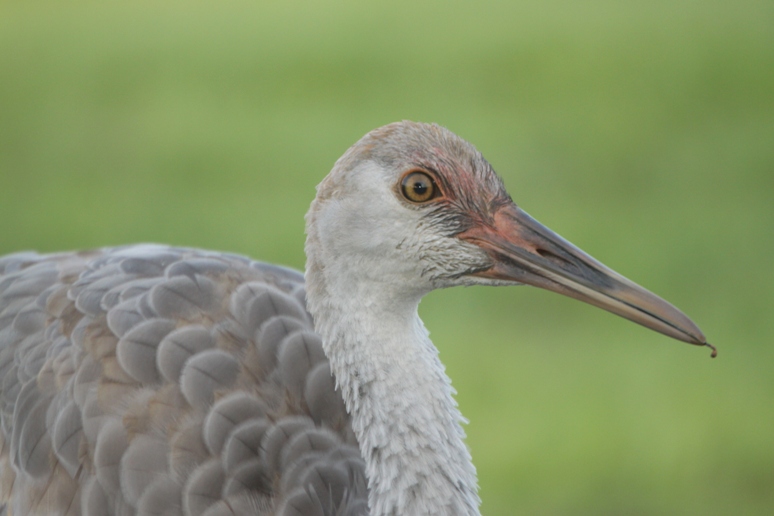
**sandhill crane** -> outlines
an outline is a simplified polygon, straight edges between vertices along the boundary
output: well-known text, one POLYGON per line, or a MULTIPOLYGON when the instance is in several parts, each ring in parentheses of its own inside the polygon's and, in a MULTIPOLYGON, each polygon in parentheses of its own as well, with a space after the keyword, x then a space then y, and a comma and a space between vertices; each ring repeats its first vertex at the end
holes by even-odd
POLYGON ((293 515, 478 515, 477 481, 449 380, 417 312, 419 300, 431 290, 458 285, 534 285, 588 302, 675 338, 711 348, 700 331, 680 310, 612 271, 535 221, 514 204, 490 165, 473 146, 440 126, 399 122, 372 131, 350 148, 320 185, 307 216, 306 275, 232 254, 155 245, 141 245, 57 254, 16 253, 0 259, 0 439, 0 485, 7 515, 195 515, 270 514, 293 515))

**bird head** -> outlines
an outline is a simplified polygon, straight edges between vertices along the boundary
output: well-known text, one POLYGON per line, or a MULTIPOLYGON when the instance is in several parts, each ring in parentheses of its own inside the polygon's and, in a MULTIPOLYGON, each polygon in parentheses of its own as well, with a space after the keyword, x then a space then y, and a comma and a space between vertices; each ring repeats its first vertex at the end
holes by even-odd
POLYGON ((307 216, 308 281, 332 277, 345 278, 350 289, 372 284, 371 295, 419 298, 433 289, 461 285, 507 285, 526 284, 549 290, 592 304, 674 338, 697 345, 709 345, 699 328, 676 307, 618 274, 532 218, 514 203, 495 171, 474 146, 439 125, 403 121, 372 130, 344 154, 318 188, 318 193, 307 216))

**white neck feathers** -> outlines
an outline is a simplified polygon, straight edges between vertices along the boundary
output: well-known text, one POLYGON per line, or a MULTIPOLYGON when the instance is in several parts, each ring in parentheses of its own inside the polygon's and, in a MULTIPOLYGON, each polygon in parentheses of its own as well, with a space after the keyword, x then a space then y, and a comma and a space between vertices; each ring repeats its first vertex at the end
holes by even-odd
POLYGON ((353 419, 353 425, 366 465, 369 489, 369 505, 372 516, 401 515, 479 515, 476 473, 464 441, 463 419, 452 396, 454 391, 417 312, 419 296, 399 296, 386 285, 367 285, 351 275, 332 273, 337 267, 324 268, 318 261, 309 243, 315 238, 311 235, 307 245, 307 295, 309 307, 347 408, 353 419))

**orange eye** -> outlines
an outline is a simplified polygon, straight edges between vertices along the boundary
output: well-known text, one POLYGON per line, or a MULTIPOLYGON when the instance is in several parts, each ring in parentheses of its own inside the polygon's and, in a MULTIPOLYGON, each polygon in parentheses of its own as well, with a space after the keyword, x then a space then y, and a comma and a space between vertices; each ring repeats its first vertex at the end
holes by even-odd
POLYGON ((406 175, 401 182, 401 188, 403 196, 408 200, 415 203, 424 203, 437 197, 440 193, 435 182, 431 176, 425 172, 421 171, 414 171, 406 175))

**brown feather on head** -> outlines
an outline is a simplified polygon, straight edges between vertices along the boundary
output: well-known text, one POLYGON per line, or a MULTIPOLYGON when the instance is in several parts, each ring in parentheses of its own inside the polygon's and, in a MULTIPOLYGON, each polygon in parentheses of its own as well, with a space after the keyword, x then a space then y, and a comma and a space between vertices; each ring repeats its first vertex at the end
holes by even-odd
MULTIPOLYGON (((345 174, 365 162, 371 161, 386 169, 403 171, 402 175, 414 169, 425 171, 433 177, 443 194, 433 202, 421 207, 430 209, 429 218, 448 227, 447 234, 451 236, 464 231, 474 223, 491 223, 495 213, 501 206, 512 202, 501 179, 490 164, 474 146, 447 129, 436 124, 428 124, 409 121, 400 121, 378 128, 370 132, 348 150, 339 160, 334 168, 345 174)), ((395 192, 400 196, 400 183, 396 181, 395 192)))

